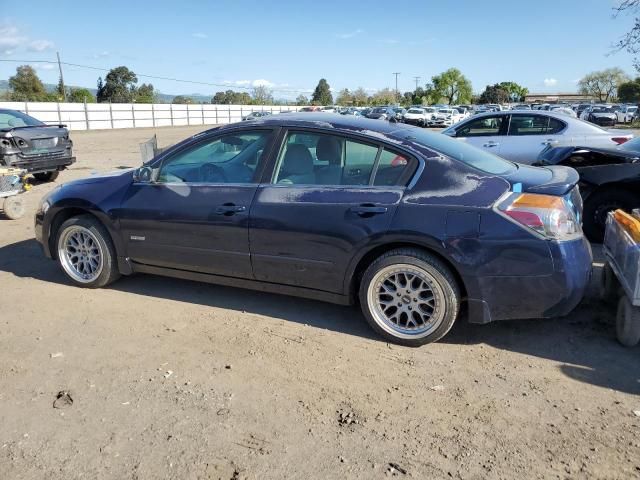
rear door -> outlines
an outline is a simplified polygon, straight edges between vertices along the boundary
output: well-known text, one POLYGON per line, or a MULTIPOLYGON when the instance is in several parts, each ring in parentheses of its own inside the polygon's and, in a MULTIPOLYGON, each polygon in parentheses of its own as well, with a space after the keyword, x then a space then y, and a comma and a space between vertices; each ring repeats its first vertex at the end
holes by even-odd
POLYGON ((387 231, 404 191, 404 186, 417 167, 418 160, 402 152, 359 138, 321 132, 314 130, 289 130, 285 135, 271 175, 258 189, 252 207, 250 225, 250 242, 254 277, 259 280, 308 288, 342 294, 345 274, 350 261, 359 250, 387 231))
POLYGON ((501 150, 503 141, 506 139, 509 115, 490 115, 472 119, 464 123, 455 129, 456 134, 455 138, 459 139, 477 147, 499 155, 501 150))
POLYGON ((512 161, 527 164, 535 163, 540 153, 549 146, 557 146, 563 143, 563 132, 567 126, 564 122, 554 117, 538 114, 530 114, 524 115, 519 114, 511 116, 507 137, 502 141, 501 156, 512 161))

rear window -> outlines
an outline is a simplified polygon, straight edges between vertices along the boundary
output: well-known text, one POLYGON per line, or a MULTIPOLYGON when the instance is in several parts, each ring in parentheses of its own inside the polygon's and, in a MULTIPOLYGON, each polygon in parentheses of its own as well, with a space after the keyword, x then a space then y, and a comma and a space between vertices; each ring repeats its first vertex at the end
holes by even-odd
POLYGON ((39 126, 44 124, 40 121, 23 113, 18 111, 5 110, 0 112, 0 128, 3 129, 19 127, 30 126, 39 126))
POLYGON ((463 141, 454 139, 443 134, 427 132, 421 129, 412 129, 408 139, 471 166, 487 173, 499 175, 508 173, 514 171, 516 168, 515 164, 483 150, 472 146, 463 141))

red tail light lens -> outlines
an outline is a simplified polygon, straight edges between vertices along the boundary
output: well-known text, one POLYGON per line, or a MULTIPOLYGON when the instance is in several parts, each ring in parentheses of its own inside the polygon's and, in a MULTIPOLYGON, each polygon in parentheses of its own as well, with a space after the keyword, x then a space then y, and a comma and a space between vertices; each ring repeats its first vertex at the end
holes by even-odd
POLYGON ((616 143, 616 144, 620 145, 628 141, 630 139, 626 137, 613 137, 610 139, 616 143))

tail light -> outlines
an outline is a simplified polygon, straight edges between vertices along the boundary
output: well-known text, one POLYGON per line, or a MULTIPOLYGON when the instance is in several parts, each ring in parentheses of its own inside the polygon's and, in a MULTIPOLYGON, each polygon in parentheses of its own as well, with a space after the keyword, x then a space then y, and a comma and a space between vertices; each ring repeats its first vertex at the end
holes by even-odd
POLYGON ((617 144, 620 145, 628 141, 630 139, 626 137, 612 137, 611 140, 617 144))
POLYGON ((578 214, 567 199, 557 196, 526 193, 510 193, 497 203, 497 211, 510 220, 547 239, 560 241, 571 240, 582 236, 582 230, 578 218, 578 214))

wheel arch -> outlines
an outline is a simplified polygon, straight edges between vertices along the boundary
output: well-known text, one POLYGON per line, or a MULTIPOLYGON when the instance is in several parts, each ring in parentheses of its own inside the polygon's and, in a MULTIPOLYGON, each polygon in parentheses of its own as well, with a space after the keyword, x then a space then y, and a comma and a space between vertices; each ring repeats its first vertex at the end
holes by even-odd
POLYGON ((392 250, 403 248, 414 248, 430 254, 441 260, 444 264, 448 266, 456 281, 460 290, 462 299, 467 297, 467 288, 462 276, 454 263, 441 252, 432 247, 419 242, 405 241, 390 241, 379 245, 374 246, 362 253, 357 261, 348 274, 347 282, 349 298, 353 301, 357 300, 360 283, 363 274, 367 267, 380 256, 392 250))

